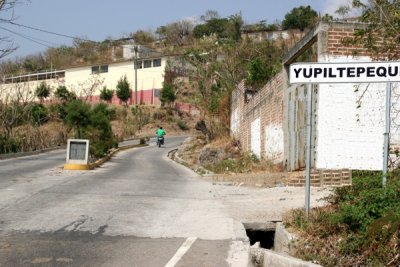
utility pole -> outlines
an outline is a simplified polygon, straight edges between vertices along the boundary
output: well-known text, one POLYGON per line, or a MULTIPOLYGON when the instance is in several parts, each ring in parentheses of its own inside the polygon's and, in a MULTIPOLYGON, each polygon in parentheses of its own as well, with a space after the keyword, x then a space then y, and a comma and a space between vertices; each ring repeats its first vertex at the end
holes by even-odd
POLYGON ((138 60, 137 62, 138 56, 138 47, 136 44, 134 47, 134 56, 135 60, 134 64, 135 76, 135 103, 136 107, 138 103, 137 98, 138 100, 137 87, 137 71, 138 65, 137 67, 138 60))

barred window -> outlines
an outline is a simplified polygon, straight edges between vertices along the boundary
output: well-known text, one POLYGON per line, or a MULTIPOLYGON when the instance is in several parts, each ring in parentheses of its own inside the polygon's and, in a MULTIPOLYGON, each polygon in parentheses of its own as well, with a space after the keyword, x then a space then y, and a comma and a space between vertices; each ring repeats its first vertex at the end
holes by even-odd
POLYGON ((153 67, 160 67, 161 65, 161 59, 154 59, 153 62, 153 67))

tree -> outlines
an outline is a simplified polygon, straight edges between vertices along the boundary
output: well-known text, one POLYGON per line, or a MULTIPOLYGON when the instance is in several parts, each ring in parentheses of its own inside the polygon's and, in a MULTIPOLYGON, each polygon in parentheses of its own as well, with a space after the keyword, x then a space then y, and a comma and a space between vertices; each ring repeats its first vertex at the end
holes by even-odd
POLYGON ((82 138, 82 130, 90 124, 90 105, 80 100, 74 100, 70 102, 69 102, 66 107, 67 114, 65 120, 67 125, 74 128, 75 130, 75 137, 78 138, 82 138))
POLYGON ((175 92, 174 87, 172 84, 165 83, 167 84, 164 84, 160 94, 160 100, 162 104, 163 105, 168 104, 170 105, 176 100, 176 96, 175 92))
POLYGON ((259 58, 261 67, 265 71, 257 81, 259 85, 263 85, 275 74, 281 70, 282 66, 281 61, 282 49, 270 42, 255 42, 246 39, 240 42, 231 42, 220 44, 211 43, 200 50, 191 49, 184 58, 194 66, 191 76, 191 80, 195 90, 191 98, 191 103, 199 108, 201 117, 204 121, 201 128, 207 127, 207 131, 209 137, 213 137, 229 134, 230 108, 230 97, 231 93, 244 79, 248 78, 250 62, 259 58))
POLYGON ((93 108, 90 114, 90 122, 88 134, 91 142, 90 151, 91 154, 97 157, 103 156, 110 148, 119 146, 116 139, 113 134, 111 124, 109 118, 108 119, 109 111, 107 105, 103 103, 100 103, 93 108))
MULTIPOLYGON (((15 5, 18 1, 12 0, 1 0, 0 3, 0 20, 3 22, 10 22, 14 20, 13 15, 14 14, 11 10, 13 9, 15 5), (12 17, 7 17, 7 16, 11 16, 12 17)), ((0 59, 14 52, 18 47, 15 46, 12 40, 8 37, 4 36, 0 37, 0 59)))
POLYGON ((72 92, 68 91, 67 87, 65 86, 59 86, 54 93, 55 97, 59 98, 63 103, 68 102, 76 99, 76 94, 72 92))
POLYGON ((47 122, 49 118, 48 109, 42 104, 34 104, 31 106, 30 115, 30 121, 33 126, 38 126, 43 124, 47 122))
POLYGON ((126 106, 128 106, 127 102, 130 98, 131 94, 130 86, 128 81, 126 75, 122 77, 121 77, 117 84, 116 90, 116 94, 119 99, 123 102, 124 102, 126 106))
POLYGON ((236 14, 226 18, 212 18, 206 21, 206 23, 197 25, 193 30, 193 36, 196 38, 201 38, 207 36, 215 35, 219 38, 226 38, 231 39, 236 41, 240 39, 240 31, 243 24, 242 18, 240 14, 236 14))
POLYGON ((366 23, 366 27, 356 31, 354 37, 350 41, 353 43, 360 44, 365 48, 372 52, 377 57, 391 59, 391 60, 400 58, 400 50, 399 45, 400 39, 400 0, 376 0, 365 2, 366 1, 353 0, 353 7, 361 10, 362 14, 360 18, 361 21, 366 23))
POLYGON ((334 12, 337 14, 342 18, 340 19, 343 19, 348 15, 351 10, 351 7, 346 5, 342 5, 334 12))
POLYGON ((176 45, 181 46, 185 44, 190 38, 191 35, 194 27, 192 21, 188 20, 181 20, 176 22, 157 28, 156 33, 165 38, 168 44, 176 45))
POLYGON ((213 19, 219 19, 220 17, 219 13, 217 12, 219 11, 211 10, 207 10, 204 15, 201 15, 200 19, 205 22, 206 22, 213 19))
POLYGON ((114 93, 114 90, 110 89, 108 89, 108 88, 104 86, 101 90, 100 93, 100 99, 104 101, 108 101, 107 102, 111 101, 114 93))
POLYGON ((38 85, 35 91, 35 96, 40 99, 40 102, 43 102, 45 98, 49 97, 50 93, 50 88, 45 82, 41 82, 39 86, 38 85))
POLYGON ((282 26, 283 30, 292 29, 298 29, 303 30, 306 28, 312 27, 317 22, 318 16, 317 12, 314 10, 309 6, 299 6, 301 7, 294 8, 288 13, 286 14, 284 19, 282 22, 282 26))
POLYGON ((144 45, 149 44, 155 41, 155 38, 153 33, 148 31, 139 30, 132 34, 132 36, 135 42, 135 44, 144 45))

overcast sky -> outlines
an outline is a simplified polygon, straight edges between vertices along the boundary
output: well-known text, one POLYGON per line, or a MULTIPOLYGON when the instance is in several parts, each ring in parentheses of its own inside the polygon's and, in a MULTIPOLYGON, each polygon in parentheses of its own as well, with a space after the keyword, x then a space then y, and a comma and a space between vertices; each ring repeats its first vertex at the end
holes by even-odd
MULTIPOLYGON (((92 0, 19 0, 23 2, 17 5, 13 10, 16 23, 65 35, 100 41, 110 37, 116 39, 122 36, 140 29, 145 30, 155 30, 160 26, 183 19, 197 19, 208 10, 216 10, 222 18, 241 12, 242 16, 246 23, 255 23, 265 19, 269 23, 273 23, 277 20, 281 21, 290 10, 301 5, 308 5, 321 14, 327 13, 332 14, 340 5, 347 4, 351 0, 242 0, 154 0, 150 1, 116 0, 110 1, 92 0)), ((48 46, 57 47, 61 45, 72 45, 72 39, 4 23, 0 23, 0 37, 10 36, 20 48, 6 59, 10 59, 45 51, 48 46)), ((2 13, 0 17, 4 18, 12 15, 2 13)))

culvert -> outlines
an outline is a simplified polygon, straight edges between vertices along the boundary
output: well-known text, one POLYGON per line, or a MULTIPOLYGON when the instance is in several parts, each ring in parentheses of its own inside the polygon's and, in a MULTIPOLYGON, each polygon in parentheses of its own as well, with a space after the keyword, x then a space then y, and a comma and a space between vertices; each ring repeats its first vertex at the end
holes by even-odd
POLYGON ((243 223, 247 235, 249 239, 250 243, 251 246, 258 242, 259 242, 261 248, 273 250, 274 248, 275 237, 276 227, 276 223, 274 222, 268 222, 266 223, 243 223))

